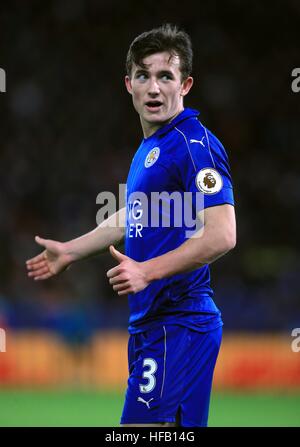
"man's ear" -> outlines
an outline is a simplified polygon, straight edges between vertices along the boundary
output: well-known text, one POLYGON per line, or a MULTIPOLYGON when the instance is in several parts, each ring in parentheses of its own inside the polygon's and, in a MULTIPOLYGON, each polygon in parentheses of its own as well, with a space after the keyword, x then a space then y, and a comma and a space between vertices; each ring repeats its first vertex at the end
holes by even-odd
POLYGON ((129 76, 127 74, 125 77, 125 83, 127 91, 131 94, 132 94, 132 89, 131 80, 129 76))
POLYGON ((181 95, 184 96, 188 94, 193 84, 193 79, 190 75, 189 77, 185 79, 182 83, 181 90, 181 95))

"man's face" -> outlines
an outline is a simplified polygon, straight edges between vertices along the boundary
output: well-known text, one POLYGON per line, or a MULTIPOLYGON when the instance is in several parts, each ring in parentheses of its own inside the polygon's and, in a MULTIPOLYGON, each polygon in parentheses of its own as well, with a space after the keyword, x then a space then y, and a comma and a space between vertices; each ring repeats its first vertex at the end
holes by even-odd
POLYGON ((126 76, 125 81, 127 89, 132 96, 134 106, 140 117, 145 136, 149 136, 164 124, 168 122, 180 113, 183 109, 183 98, 191 88, 193 80, 190 76, 183 83, 181 79, 180 61, 178 56, 172 56, 167 52, 160 52, 146 57, 143 61, 145 68, 133 65, 131 77, 126 76))

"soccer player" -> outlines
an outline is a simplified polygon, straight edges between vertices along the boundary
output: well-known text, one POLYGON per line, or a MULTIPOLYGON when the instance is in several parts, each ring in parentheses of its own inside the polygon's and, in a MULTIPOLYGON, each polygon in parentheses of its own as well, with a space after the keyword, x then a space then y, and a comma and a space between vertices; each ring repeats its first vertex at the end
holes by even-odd
POLYGON ((121 426, 207 426, 213 374, 221 341, 223 324, 220 311, 214 304, 208 265, 232 249, 236 242, 236 232, 233 193, 227 155, 221 143, 198 119, 199 112, 184 107, 183 100, 193 86, 192 69, 192 48, 189 36, 175 26, 165 25, 140 35, 132 43, 127 54, 125 83, 139 117, 144 137, 132 161, 127 181, 127 205, 90 232, 76 239, 63 243, 36 237, 36 242, 46 250, 27 262, 28 275, 37 280, 46 279, 62 271, 75 261, 109 250, 118 264, 107 272, 110 284, 119 295, 128 295, 130 311, 128 356, 129 366, 128 386, 121 421, 121 426), (191 193, 189 202, 194 214, 202 223, 202 228, 194 227, 193 237, 188 237, 186 220, 178 225, 178 217, 185 217, 186 193, 191 193), (114 247, 125 239, 126 255, 114 247), (156 208, 156 224, 152 224, 153 210, 159 201, 162 206, 156 208), (158 200, 152 193, 163 193, 158 200), (118 226, 110 225, 116 217, 118 226), (164 218, 169 225, 163 225, 164 218), (181 198, 183 206, 178 206, 181 198))

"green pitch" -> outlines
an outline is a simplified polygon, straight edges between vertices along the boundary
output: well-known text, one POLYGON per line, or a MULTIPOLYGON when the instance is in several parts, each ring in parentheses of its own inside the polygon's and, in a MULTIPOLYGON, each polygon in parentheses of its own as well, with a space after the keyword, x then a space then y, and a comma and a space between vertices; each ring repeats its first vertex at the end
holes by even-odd
MULTIPOLYGON (((122 393, 112 392, 59 390, 51 391, 0 390, 0 426, 5 427, 20 426, 31 427, 46 426, 50 427, 65 426, 95 426, 118 427, 123 401, 122 393)), ((209 426, 300 426, 300 390, 298 393, 266 394, 260 393, 250 394, 225 393, 215 392, 212 397, 209 421, 209 426)))

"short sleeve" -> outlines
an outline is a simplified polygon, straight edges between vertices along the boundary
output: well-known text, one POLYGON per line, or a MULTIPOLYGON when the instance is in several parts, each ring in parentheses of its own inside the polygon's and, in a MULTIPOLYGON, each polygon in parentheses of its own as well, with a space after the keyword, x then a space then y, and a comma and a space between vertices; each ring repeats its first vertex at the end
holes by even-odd
MULTIPOLYGON (((182 132, 182 141, 180 150, 177 153, 177 170, 179 171, 182 184, 184 191, 189 192, 202 194, 202 204, 201 209, 224 204, 229 204, 234 205, 233 187, 228 158, 227 154, 221 142, 208 130, 202 126, 203 133, 198 135, 196 139, 182 132)), ((193 193, 193 203, 196 204, 195 195, 193 193)), ((196 208, 199 212, 199 200, 196 208)))

